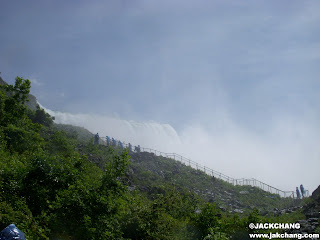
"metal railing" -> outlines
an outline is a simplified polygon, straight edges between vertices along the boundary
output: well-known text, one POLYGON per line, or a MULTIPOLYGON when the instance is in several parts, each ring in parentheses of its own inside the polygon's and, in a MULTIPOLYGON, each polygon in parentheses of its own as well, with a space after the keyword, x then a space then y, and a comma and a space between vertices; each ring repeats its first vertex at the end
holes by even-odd
MULTIPOLYGON (((210 176, 220 179, 229 183, 235 186, 237 185, 244 186, 250 186, 259 188, 265 191, 273 194, 277 194, 281 197, 286 198, 297 198, 297 195, 295 191, 284 191, 274 187, 259 180, 253 178, 249 179, 242 178, 238 179, 233 178, 222 173, 205 166, 203 166, 196 162, 192 160, 175 153, 167 153, 159 151, 154 149, 137 146, 134 146, 129 143, 121 142, 112 138, 113 141, 109 142, 109 145, 117 146, 123 148, 129 148, 129 151, 136 152, 146 152, 154 154, 154 155, 172 159, 180 162, 185 165, 201 171, 210 176)), ((99 144, 108 145, 108 141, 100 137, 101 140, 99 144)), ((309 196, 309 191, 305 190, 304 196, 307 197, 309 196)))

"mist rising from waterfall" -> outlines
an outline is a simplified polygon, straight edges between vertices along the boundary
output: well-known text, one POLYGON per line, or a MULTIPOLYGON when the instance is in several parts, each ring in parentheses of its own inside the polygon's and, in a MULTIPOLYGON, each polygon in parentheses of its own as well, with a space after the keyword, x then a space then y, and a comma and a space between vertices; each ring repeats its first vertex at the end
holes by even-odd
POLYGON ((235 178, 256 178, 273 186, 285 190, 293 190, 302 183, 310 189, 316 188, 318 175, 316 165, 320 156, 320 152, 316 145, 320 140, 312 124, 290 121, 284 118, 277 121, 270 126, 264 135, 254 133, 239 126, 229 119, 223 119, 224 125, 219 129, 210 129, 198 124, 192 124, 177 132, 171 125, 149 121, 145 122, 140 122, 113 117, 90 114, 72 114, 49 110, 44 108, 50 115, 54 116, 56 123, 70 124, 84 127, 93 133, 99 133, 100 137, 109 136, 125 142, 169 153, 174 152, 215 170, 235 178), (302 175, 302 171, 310 173, 302 175))
POLYGON ((151 122, 139 122, 131 120, 125 120, 114 117, 97 115, 79 114, 73 114, 50 110, 41 106, 46 112, 55 117, 55 123, 69 124, 83 127, 94 133, 99 133, 99 137, 104 137, 109 136, 122 141, 136 145, 141 145, 141 146, 155 149, 166 152, 171 152, 181 144, 180 138, 174 128, 168 124, 162 124, 150 121, 151 122))

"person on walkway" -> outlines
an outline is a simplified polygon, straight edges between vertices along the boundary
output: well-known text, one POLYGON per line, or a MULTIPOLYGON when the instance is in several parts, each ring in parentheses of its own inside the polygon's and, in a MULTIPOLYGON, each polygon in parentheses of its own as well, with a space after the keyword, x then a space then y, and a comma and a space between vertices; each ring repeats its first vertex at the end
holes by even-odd
POLYGON ((305 191, 303 186, 301 183, 300 188, 300 190, 303 198, 304 196, 305 198, 305 191))
POLYGON ((131 143, 128 143, 128 147, 130 154, 132 151, 132 147, 131 143))
POLYGON ((99 134, 97 133, 94 138, 94 143, 97 145, 99 145, 99 134))
POLYGON ((296 188, 296 192, 298 200, 299 199, 301 199, 301 195, 299 190, 297 186, 296 188))
POLYGON ((119 145, 121 150, 123 150, 123 144, 119 139, 119 145))
POLYGON ((116 147, 117 146, 117 142, 116 139, 112 138, 112 143, 113 147, 116 147))
POLYGON ((109 136, 106 136, 107 146, 111 146, 111 140, 109 136))
POLYGON ((136 146, 135 147, 135 152, 140 153, 140 145, 136 146))

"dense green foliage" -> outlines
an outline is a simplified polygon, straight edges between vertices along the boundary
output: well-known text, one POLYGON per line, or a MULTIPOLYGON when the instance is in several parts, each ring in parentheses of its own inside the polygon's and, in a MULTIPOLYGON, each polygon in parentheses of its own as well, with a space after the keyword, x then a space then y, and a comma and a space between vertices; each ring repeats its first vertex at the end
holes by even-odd
MULTIPOLYGON (((254 222, 275 221, 280 219, 261 217, 255 209, 246 215, 231 214, 224 212, 214 203, 210 203, 198 193, 182 186, 191 183, 190 176, 181 174, 179 178, 173 176, 172 171, 162 173, 166 181, 145 170, 136 162, 131 165, 128 152, 93 144, 93 141, 85 143, 79 141, 76 133, 63 131, 54 126, 52 117, 39 108, 34 111, 27 110, 25 104, 30 88, 30 81, 17 77, 15 85, 1 86, 0 95, 0 230, 13 222, 25 233, 28 239, 75 239, 80 240, 97 239, 187 239, 229 239, 232 235, 234 239, 239 239, 249 231, 247 223, 254 222), (135 180, 129 169, 140 173, 135 180), (130 188, 133 184, 141 186, 135 190, 130 188)), ((172 165, 173 171, 179 171, 177 167, 172 165)), ((190 174, 198 174, 189 168, 190 174)), ((200 180, 194 177, 193 182, 200 180)), ((224 183, 218 182, 218 186, 224 183)))

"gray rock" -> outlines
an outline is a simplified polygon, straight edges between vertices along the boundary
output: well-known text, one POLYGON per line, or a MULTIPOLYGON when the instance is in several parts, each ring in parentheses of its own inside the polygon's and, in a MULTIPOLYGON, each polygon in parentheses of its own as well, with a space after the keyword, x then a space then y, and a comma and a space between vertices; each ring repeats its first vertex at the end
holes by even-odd
POLYGON ((244 211, 240 209, 234 209, 233 212, 238 213, 243 213, 244 211))
POLYGON ((308 222, 318 222, 318 218, 310 218, 309 217, 308 222))
POLYGON ((247 191, 240 191, 240 194, 245 195, 249 194, 249 192, 247 191))
POLYGON ((308 221, 306 220, 298 220, 297 222, 301 224, 299 225, 307 225, 308 223, 308 221))

